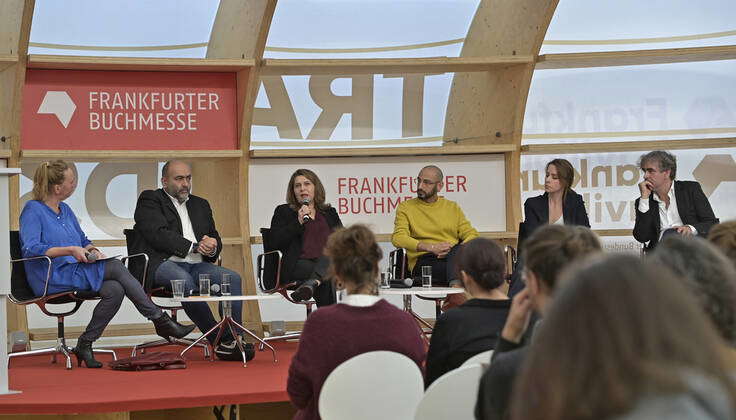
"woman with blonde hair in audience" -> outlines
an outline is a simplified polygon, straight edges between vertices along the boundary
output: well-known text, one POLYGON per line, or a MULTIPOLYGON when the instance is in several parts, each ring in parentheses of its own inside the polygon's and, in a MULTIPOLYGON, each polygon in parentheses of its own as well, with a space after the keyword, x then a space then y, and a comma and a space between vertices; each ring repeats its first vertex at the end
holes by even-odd
POLYGON ((52 258, 51 277, 46 285, 48 265, 43 259, 24 262, 30 287, 38 297, 73 290, 97 292, 101 299, 93 311, 92 318, 73 349, 80 366, 83 361, 88 368, 100 368, 103 364, 93 358, 92 343, 99 338, 107 325, 118 311, 125 295, 131 300, 139 312, 154 323, 156 333, 167 339, 171 336, 178 338, 184 337, 193 330, 195 326, 184 326, 173 320, 152 302, 143 289, 140 282, 131 275, 119 259, 104 260, 105 255, 93 245, 82 230, 75 214, 64 201, 74 193, 77 185, 77 175, 74 167, 61 160, 43 162, 35 171, 32 199, 26 203, 20 216, 20 238, 23 258, 45 255, 52 258))
POLYGON ((335 287, 348 295, 338 304, 324 307, 311 314, 305 323, 300 339, 298 349, 291 362, 287 384, 287 391, 291 401, 298 409, 295 419, 319 419, 317 403, 323 384, 327 377, 337 366, 353 357, 367 352, 383 350, 397 352, 406 355, 420 366, 425 357, 425 349, 418 326, 411 316, 378 296, 378 266, 382 253, 371 230, 364 225, 356 224, 344 229, 336 230, 328 239, 325 253, 330 259, 335 287))
POLYGON ((594 258, 566 271, 560 278, 560 285, 544 318, 544 325, 535 336, 524 366, 513 390, 512 420, 564 420, 713 419, 734 419, 736 396, 732 365, 718 335, 705 315, 687 290, 666 267, 634 256, 621 254, 594 258))

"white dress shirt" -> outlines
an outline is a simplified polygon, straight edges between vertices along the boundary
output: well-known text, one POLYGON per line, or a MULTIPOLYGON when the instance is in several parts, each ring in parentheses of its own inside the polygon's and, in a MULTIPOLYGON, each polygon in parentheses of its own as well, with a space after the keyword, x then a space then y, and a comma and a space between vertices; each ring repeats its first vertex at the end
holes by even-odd
MULTIPOLYGON (((669 206, 667 207, 664 201, 660 199, 656 192, 652 192, 653 198, 659 205, 660 229, 660 236, 667 229, 679 226, 685 226, 679 214, 674 188, 674 180, 667 194, 669 198, 669 206)), ((638 209, 641 213, 645 213, 649 211, 649 199, 640 199, 638 209)), ((685 225, 690 227, 694 235, 696 235, 697 231, 693 225, 685 225)))
POLYGON ((352 295, 348 295, 344 296, 340 302, 342 304, 346 304, 350 306, 363 307, 368 307, 373 305, 383 298, 379 296, 375 295, 357 294, 352 295))
POLYGON ((182 236, 186 239, 192 242, 188 255, 184 259, 173 255, 168 258, 168 260, 176 262, 183 262, 192 264, 201 263, 202 261, 202 255, 194 252, 194 245, 197 241, 188 212, 186 204, 189 198, 188 196, 184 202, 180 203, 178 200, 167 193, 179 215, 182 226, 182 236))

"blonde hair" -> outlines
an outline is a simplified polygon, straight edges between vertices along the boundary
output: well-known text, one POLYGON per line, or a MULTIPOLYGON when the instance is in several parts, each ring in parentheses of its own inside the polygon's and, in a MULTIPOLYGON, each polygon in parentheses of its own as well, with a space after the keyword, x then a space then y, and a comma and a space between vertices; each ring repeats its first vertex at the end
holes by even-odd
POLYGON ((57 160, 49 162, 48 161, 41 163, 34 173, 32 195, 34 200, 43 201, 47 199, 53 186, 62 184, 65 178, 65 173, 68 169, 73 168, 69 164, 62 160, 57 160))

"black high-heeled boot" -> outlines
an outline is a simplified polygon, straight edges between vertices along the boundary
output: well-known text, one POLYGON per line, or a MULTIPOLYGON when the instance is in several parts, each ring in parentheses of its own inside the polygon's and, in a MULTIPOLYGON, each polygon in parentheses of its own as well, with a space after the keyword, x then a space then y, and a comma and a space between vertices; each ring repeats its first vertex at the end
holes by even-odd
POLYGON ((151 320, 154 324, 156 332, 158 335, 168 340, 169 337, 182 338, 192 332, 196 326, 194 325, 185 326, 171 319, 167 313, 163 313, 161 317, 151 320))
POLYGON ((103 364, 100 362, 94 359, 94 355, 92 349, 92 342, 81 339, 79 339, 76 346, 72 351, 77 357, 78 366, 81 366, 82 362, 84 362, 87 368, 101 368, 103 364))
POLYGON ((299 302, 308 300, 312 298, 314 294, 314 290, 318 287, 318 282, 314 279, 310 279, 303 282, 295 291, 291 293, 291 297, 295 302, 299 302))

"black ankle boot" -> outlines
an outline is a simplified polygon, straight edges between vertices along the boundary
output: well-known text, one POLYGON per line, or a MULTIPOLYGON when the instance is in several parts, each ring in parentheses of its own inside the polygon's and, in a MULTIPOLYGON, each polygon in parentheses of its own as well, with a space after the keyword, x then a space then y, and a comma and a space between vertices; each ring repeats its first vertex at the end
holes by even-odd
POLYGON ((82 362, 84 362, 87 368, 102 368, 102 363, 94 359, 94 355, 92 349, 92 342, 81 339, 79 339, 76 346, 72 351, 77 357, 78 366, 81 366, 82 362))
POLYGON ((171 319, 167 313, 163 313, 161 317, 151 320, 154 324, 156 332, 158 335, 168 340, 169 337, 182 338, 194 331, 195 325, 185 326, 171 319))
POLYGON ((314 294, 315 287, 318 287, 317 280, 309 279, 300 285, 291 295, 292 299, 297 302, 305 301, 311 299, 314 294))

